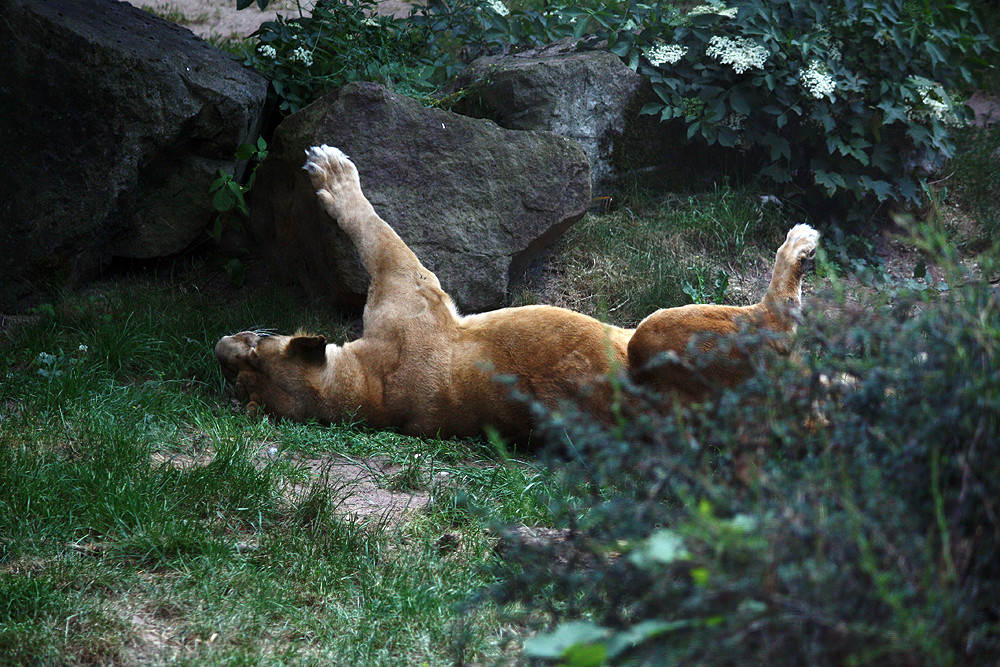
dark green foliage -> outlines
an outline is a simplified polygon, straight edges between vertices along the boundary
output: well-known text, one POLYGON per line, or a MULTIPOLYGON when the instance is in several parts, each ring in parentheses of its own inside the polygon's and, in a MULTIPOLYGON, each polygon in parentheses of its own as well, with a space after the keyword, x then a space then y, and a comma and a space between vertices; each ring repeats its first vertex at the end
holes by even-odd
POLYGON ((404 84, 408 90, 428 92, 429 86, 421 81, 427 61, 429 33, 404 21, 378 15, 375 0, 350 0, 346 2, 325 0, 315 4, 309 16, 282 18, 262 24, 256 33, 256 48, 246 52, 246 64, 258 70, 270 79, 285 111, 294 112, 326 92, 352 81, 365 80, 404 84))
POLYGON ((972 85, 993 49, 969 2, 927 3, 899 0, 816 2, 805 0, 738 0, 725 4, 708 4, 682 11, 667 3, 622 3, 618 8, 589 12, 591 25, 611 50, 648 77, 658 98, 642 111, 686 125, 688 138, 763 155, 762 175, 804 204, 817 197, 837 202, 854 217, 875 203, 891 200, 914 203, 922 197, 921 177, 906 161, 953 154, 954 146, 948 126, 960 123, 966 113, 954 95, 972 85))
MULTIPOLYGON (((801 360, 777 362, 735 390, 722 392, 702 405, 658 416, 646 409, 610 428, 569 409, 549 416, 549 429, 562 443, 552 463, 570 494, 550 501, 557 527, 569 529, 564 540, 529 544, 513 540, 498 571, 505 578, 496 595, 559 622, 555 632, 528 641, 526 654, 571 664, 701 664, 838 665, 845 664, 992 665, 1000 658, 1000 448, 1000 298, 988 284, 958 273, 948 278, 953 289, 943 293, 900 291, 893 306, 878 310, 834 306, 812 310, 800 331, 801 360)), ((653 399, 624 386, 638 403, 653 399)), ((928 250, 945 248, 939 239, 925 245, 928 250)))

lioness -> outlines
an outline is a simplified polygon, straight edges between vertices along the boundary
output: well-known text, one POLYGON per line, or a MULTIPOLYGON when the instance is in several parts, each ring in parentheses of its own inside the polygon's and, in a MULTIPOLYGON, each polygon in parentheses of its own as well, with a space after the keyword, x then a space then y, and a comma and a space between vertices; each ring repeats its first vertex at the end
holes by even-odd
POLYGON ((357 168, 340 150, 325 145, 308 149, 306 166, 322 206, 351 238, 371 279, 363 319, 363 336, 342 346, 328 344, 324 336, 306 335, 280 336, 244 332, 222 338, 214 349, 227 381, 234 384, 237 397, 251 408, 296 420, 315 419, 324 423, 357 418, 375 427, 394 427, 408 434, 443 437, 477 435, 488 426, 515 440, 528 438, 532 425, 525 401, 511 398, 514 387, 551 408, 568 399, 596 412, 607 411, 611 398, 610 375, 633 367, 654 374, 643 366, 658 348, 684 351, 687 337, 715 326, 728 333, 737 319, 749 317, 761 325, 790 330, 794 323, 788 311, 799 304, 803 260, 816 246, 817 233, 802 224, 794 228, 778 252, 774 279, 763 303, 749 309, 722 308, 713 319, 710 306, 701 306, 691 321, 671 315, 676 309, 658 310, 634 330, 615 327, 571 310, 548 306, 508 308, 462 317, 434 274, 426 268, 387 223, 378 216, 360 188, 357 168))

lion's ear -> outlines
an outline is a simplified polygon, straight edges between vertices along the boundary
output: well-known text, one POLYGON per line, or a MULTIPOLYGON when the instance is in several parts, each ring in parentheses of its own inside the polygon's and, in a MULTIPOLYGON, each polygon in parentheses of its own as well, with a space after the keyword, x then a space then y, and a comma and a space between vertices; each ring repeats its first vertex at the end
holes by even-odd
POLYGON ((295 358, 308 364, 325 364, 327 339, 320 334, 319 336, 295 336, 289 342, 286 351, 286 355, 291 358, 295 358))

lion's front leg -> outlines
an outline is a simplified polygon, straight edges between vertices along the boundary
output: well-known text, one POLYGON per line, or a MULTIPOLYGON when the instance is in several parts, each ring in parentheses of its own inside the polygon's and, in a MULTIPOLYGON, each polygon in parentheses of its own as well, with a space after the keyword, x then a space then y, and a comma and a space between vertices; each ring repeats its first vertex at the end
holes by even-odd
POLYGON ((306 150, 308 158, 304 167, 310 174, 313 185, 317 188, 317 195, 324 208, 349 236, 357 248, 366 269, 374 279, 381 270, 398 267, 423 268, 413 253, 384 220, 379 217, 361 190, 357 168, 344 153, 337 148, 324 145, 306 150))
POLYGON ((379 217, 361 189, 357 168, 343 152, 336 148, 324 145, 306 150, 308 158, 304 168, 309 172, 321 204, 351 238, 372 281, 366 306, 365 325, 366 335, 405 326, 412 326, 413 322, 404 324, 404 320, 422 313, 429 315, 429 319, 438 324, 451 324, 456 318, 450 297, 442 291, 437 277, 423 265, 405 243, 387 223, 379 217))

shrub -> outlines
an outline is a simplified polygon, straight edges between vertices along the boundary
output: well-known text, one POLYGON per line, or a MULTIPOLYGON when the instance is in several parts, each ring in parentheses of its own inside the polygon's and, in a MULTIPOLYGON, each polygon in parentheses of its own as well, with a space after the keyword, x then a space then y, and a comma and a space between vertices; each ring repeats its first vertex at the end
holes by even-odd
MULTIPOLYGON (((423 69, 426 64, 427 33, 408 22, 378 15, 376 0, 347 0, 343 2, 326 0, 315 3, 310 16, 284 17, 262 24, 255 34, 257 45, 246 53, 245 63, 261 72, 272 82, 283 111, 294 112, 329 90, 357 80, 372 80, 386 83, 403 82, 412 89, 421 90, 423 69)), ((266 6, 267 0, 257 3, 266 6)))
MULTIPOLYGON (((585 32, 596 26, 596 36, 605 40, 608 48, 649 78, 657 97, 642 110, 665 121, 684 123, 688 139, 763 154, 762 175, 805 203, 817 192, 867 214, 857 203, 919 202, 924 184, 912 166, 925 158, 947 158, 955 151, 949 128, 963 123, 967 112, 957 99, 986 64, 983 58, 992 48, 969 2, 940 3, 893 0, 819 2, 808 0, 735 0, 727 6, 714 2, 682 11, 667 3, 623 3, 621 11, 591 11, 585 32)), ((573 20, 580 10, 558 10, 573 20)))
MULTIPOLYGON (((569 408, 548 415, 548 431, 561 442, 555 466, 571 496, 550 500, 563 540, 539 544, 509 539, 497 571, 503 580, 494 592, 499 601, 519 601, 531 619, 551 619, 555 628, 526 642, 526 655, 571 664, 871 664, 994 664, 1000 654, 1000 518, 1000 449, 1000 414, 1000 299, 988 284, 955 274, 948 292, 902 290, 892 308, 815 309, 801 332, 802 361, 777 363, 736 389, 720 393, 702 405, 663 414, 646 410, 609 428, 569 408)), ((622 388, 638 402, 656 400, 633 388, 622 388)), ((936 236, 925 248, 945 248, 936 236)))

